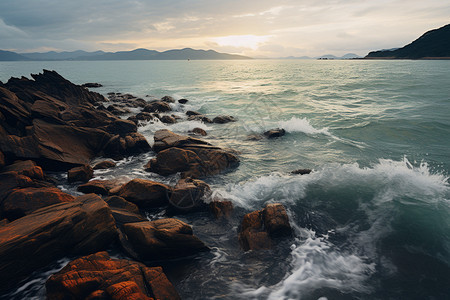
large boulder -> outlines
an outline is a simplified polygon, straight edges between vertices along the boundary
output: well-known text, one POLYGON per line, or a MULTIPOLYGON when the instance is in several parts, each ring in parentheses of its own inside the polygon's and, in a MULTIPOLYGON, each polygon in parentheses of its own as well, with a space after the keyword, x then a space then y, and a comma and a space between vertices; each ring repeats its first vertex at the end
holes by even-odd
POLYGON ((88 182, 92 177, 93 179, 93 168, 89 165, 84 165, 82 166, 76 167, 71 169, 67 172, 67 176, 68 182, 88 182))
POLYGON ((1 171, 4 172, 8 172, 12 171, 16 172, 21 175, 24 175, 33 179, 38 180, 44 180, 45 178, 42 168, 35 163, 34 161, 28 160, 26 161, 15 161, 14 163, 7 166, 1 171))
POLYGON ((46 283, 47 299, 51 300, 64 299, 169 299, 181 299, 173 286, 165 275, 161 267, 148 267, 141 263, 123 259, 111 259, 107 252, 100 252, 79 258, 69 263, 61 270, 49 278, 46 283))
POLYGON ((187 145, 194 144, 203 144, 208 145, 210 144, 200 139, 194 138, 187 136, 180 135, 172 132, 172 131, 166 129, 162 129, 155 132, 154 137, 153 151, 158 152, 172 147, 176 147, 181 148, 187 145))
POLYGON ((170 218, 159 220, 125 224, 123 228, 128 240, 139 257, 144 260, 156 260, 170 258, 176 258, 191 255, 208 249, 204 243, 193 234, 192 229, 188 224, 176 219, 170 218))
POLYGON ((118 196, 122 197, 127 200, 141 207, 153 208, 168 205, 168 200, 170 196, 171 191, 171 187, 164 184, 148 180, 142 179, 135 179, 123 185, 118 192, 118 196))
POLYGON ((198 179, 187 178, 185 179, 180 179, 176 185, 173 189, 172 194, 169 201, 170 206, 175 210, 179 212, 190 212, 207 208, 207 203, 204 201, 209 198, 211 194, 211 190, 208 184, 198 179))
POLYGON ((109 246, 117 238, 117 229, 109 207, 102 199, 95 195, 91 194, 76 198, 73 202, 52 205, 38 210, 26 216, 0 227, 0 283, 0 291, 9 288, 39 268, 47 265, 56 259, 69 255, 87 253, 91 253, 102 250, 109 246))
POLYGON ((156 102, 152 102, 146 105, 143 110, 145 112, 157 112, 155 113, 162 112, 167 112, 172 110, 171 106, 166 102, 162 101, 154 101, 156 102))
POLYGON ((93 167, 94 170, 105 169, 107 169, 112 168, 116 166, 116 163, 112 161, 106 160, 100 162, 95 164, 93 167))
POLYGON ((216 117, 212 120, 213 122, 214 123, 223 124, 231 122, 236 122, 236 120, 233 116, 225 115, 221 115, 216 117))
POLYGON ((274 243, 274 239, 291 235, 292 231, 287 213, 283 205, 278 203, 268 204, 264 209, 252 212, 245 215, 242 222, 239 235, 239 241, 242 248, 246 251, 251 250, 270 249, 274 243))
POLYGON ((16 190, 9 194, 1 204, 0 209, 1 215, 11 221, 22 217, 29 214, 38 209, 55 204, 67 202, 73 202, 75 198, 57 188, 48 188, 42 187, 40 188, 30 187, 16 190))

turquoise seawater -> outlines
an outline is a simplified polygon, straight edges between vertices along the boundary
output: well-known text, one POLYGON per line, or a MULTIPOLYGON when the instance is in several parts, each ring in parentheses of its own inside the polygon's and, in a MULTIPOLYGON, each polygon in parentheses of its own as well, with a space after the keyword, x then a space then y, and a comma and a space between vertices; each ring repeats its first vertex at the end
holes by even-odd
MULTIPOLYGON (((227 221, 215 221, 208 214, 200 213, 178 217, 193 225, 194 231, 213 250, 193 258, 163 264, 164 268, 184 299, 445 299, 450 297, 450 187, 449 183, 450 153, 450 61, 377 61, 250 60, 246 61, 119 61, 83 62, 0 62, 0 81, 6 81, 12 76, 18 77, 40 72, 44 69, 55 70, 73 83, 98 82, 105 86, 94 90, 104 94, 111 92, 129 93, 147 99, 169 95, 190 100, 185 107, 174 105, 175 112, 182 115, 184 110, 197 110, 211 117, 221 114, 237 116, 238 122, 224 125, 182 121, 174 125, 148 124, 139 129, 151 142, 154 131, 164 128, 183 134, 195 127, 203 127, 208 133, 207 140, 214 144, 235 149, 240 153, 241 163, 238 168, 206 180, 216 194, 231 200, 236 208, 235 216, 227 221), (238 247, 237 230, 242 216, 247 212, 261 208, 268 202, 281 202, 286 206, 295 232, 295 238, 281 242, 273 250, 243 253, 238 247), (275 127, 284 128, 288 133, 279 139, 252 141, 246 139, 249 134, 260 133, 275 127), (289 171, 308 167, 314 170, 310 175, 291 175, 289 171)), ((177 176, 165 178, 142 171, 142 167, 154 154, 148 153, 120 161, 116 169, 96 172, 97 178, 123 177, 129 179, 138 177, 175 183, 177 176)), ((50 270, 41 270, 9 298, 42 297, 41 285, 50 270)), ((76 195, 75 187, 62 183, 60 187, 76 195)), ((161 214, 149 212, 149 218, 159 218, 161 214)))

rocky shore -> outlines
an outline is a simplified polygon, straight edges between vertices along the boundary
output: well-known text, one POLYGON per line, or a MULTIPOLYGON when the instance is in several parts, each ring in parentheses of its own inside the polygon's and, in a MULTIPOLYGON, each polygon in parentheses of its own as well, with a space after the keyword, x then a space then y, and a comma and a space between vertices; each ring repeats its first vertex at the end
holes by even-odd
MULTIPOLYGON (((178 293, 158 263, 190 256, 209 250, 208 245, 195 235, 192 227, 175 216, 201 211, 210 212, 216 222, 233 214, 233 206, 230 201, 216 197, 205 179, 239 166, 239 155, 235 150, 215 146, 197 137, 208 135, 202 128, 193 129, 191 136, 179 135, 167 129, 156 131, 152 145, 138 131, 139 126, 156 120, 169 124, 177 123, 180 117, 171 113, 173 103, 185 104, 190 100, 184 99, 176 100, 169 96, 149 101, 128 94, 110 93, 107 98, 86 88, 100 86, 92 83, 83 87, 70 82, 54 71, 45 71, 41 74, 32 75, 32 79, 12 78, 6 83, 0 84, 0 295, 7 293, 15 288, 33 272, 63 257, 78 257, 48 279, 46 285, 47 299, 180 299, 178 293), (156 154, 142 169, 162 176, 181 175, 175 185, 138 178, 124 183, 116 180, 92 180, 95 170, 115 167, 113 160, 148 152, 156 154), (51 175, 54 171, 67 173, 67 181, 75 184, 83 196, 71 195, 59 189, 51 175), (161 207, 167 212, 155 219, 149 219, 144 212, 161 207), (112 259, 106 251, 111 250, 119 251, 126 259, 112 259), (93 165, 93 159, 104 158, 102 162, 93 165)), ((242 251, 268 249, 279 239, 289 239, 292 235, 287 212, 281 204, 269 204, 262 209, 245 215, 236 237, 242 247, 242 251)), ((234 117, 225 115, 212 118, 193 111, 186 111, 185 119, 220 124, 237 121, 234 117)), ((263 133, 268 138, 280 137, 286 133, 280 128, 263 133)))

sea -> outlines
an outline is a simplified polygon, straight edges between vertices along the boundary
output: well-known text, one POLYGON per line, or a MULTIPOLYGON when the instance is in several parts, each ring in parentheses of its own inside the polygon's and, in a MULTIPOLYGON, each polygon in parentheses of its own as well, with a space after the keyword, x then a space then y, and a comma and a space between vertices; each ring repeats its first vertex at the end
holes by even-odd
MULTIPOLYGON (((104 86, 93 90, 105 95, 110 92, 127 93, 150 100, 167 95, 190 100, 186 105, 173 104, 174 113, 183 116, 186 110, 198 111, 210 117, 224 114, 234 116, 239 121, 226 124, 208 124, 182 120, 172 125, 157 123, 140 124, 139 130, 151 144, 155 130, 166 128, 183 135, 197 126, 209 133, 204 139, 212 144, 237 150, 241 161, 238 167, 204 180, 211 186, 214 196, 232 201, 235 213, 228 219, 215 220, 207 211, 174 216, 192 225, 194 233, 209 246, 212 250, 185 259, 149 263, 161 265, 183 299, 450 299, 450 61, 376 60, 255 60, 203 61, 98 61, 0 62, 0 81, 41 72, 45 69, 54 70, 74 83, 98 82, 104 86), (281 203, 286 207, 294 233, 292 238, 281 240, 270 250, 244 252, 239 245, 237 235, 244 214, 264 207, 268 203, 281 203), (262 133, 273 128, 284 128, 287 135, 274 139, 248 140, 249 135, 262 133), (307 168, 313 171, 306 175, 293 175, 290 171, 307 168)), ((117 161, 117 168, 95 171, 95 179, 124 179, 143 178, 175 185, 180 175, 165 177, 143 171, 143 165, 156 154, 151 152, 117 161)), ((74 257, 67 257, 34 273, 3 299, 45 299, 45 280, 74 257)), ((59 188, 77 196, 76 186, 65 183, 65 174, 53 174, 60 181, 59 188)), ((166 217, 163 210, 145 212, 150 220, 166 217)), ((126 257, 120 251, 111 249, 112 257, 126 257)))

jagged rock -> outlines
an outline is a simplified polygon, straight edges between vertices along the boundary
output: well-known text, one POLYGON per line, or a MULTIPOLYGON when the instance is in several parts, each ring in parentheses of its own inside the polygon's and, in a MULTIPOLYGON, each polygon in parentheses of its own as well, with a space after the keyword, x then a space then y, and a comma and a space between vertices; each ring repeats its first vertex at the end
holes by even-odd
POLYGON ((118 193, 118 196, 122 197, 131 202, 141 207, 158 207, 168 205, 168 199, 172 188, 164 184, 148 180, 140 179, 133 179, 133 180, 123 185, 118 193))
POLYGON ((205 136, 207 136, 207 132, 204 129, 197 127, 193 129, 189 132, 191 132, 196 135, 205 136))
POLYGON ((190 212, 201 209, 205 209, 208 205, 204 202, 211 195, 211 190, 208 184, 198 179, 187 178, 185 179, 180 179, 173 189, 172 194, 169 201, 170 206, 177 211, 182 212, 190 212))
POLYGON ((98 88, 103 86, 102 84, 96 83, 86 83, 81 85, 82 87, 91 88, 98 88))
POLYGON ((154 140, 153 151, 158 152, 171 147, 183 147, 189 144, 204 144, 209 145, 209 143, 199 139, 186 136, 179 135, 172 132, 166 129, 162 129, 155 132, 154 136, 154 140))
POLYGON ((155 221, 125 224, 123 228, 128 240, 141 259, 146 260, 156 260, 168 258, 174 258, 188 256, 208 249, 203 242, 193 235, 192 228, 187 224, 177 219, 170 218, 166 219, 160 219, 155 221))
POLYGON ((169 96, 165 96, 161 98, 161 101, 169 103, 175 103, 175 99, 173 97, 169 96))
POLYGON ((88 182, 92 177, 93 179, 93 170, 91 166, 87 165, 83 165, 83 166, 73 168, 68 171, 67 176, 68 182, 88 182))
POLYGON ((180 298, 175 289, 165 275, 161 267, 148 267, 141 263, 123 259, 111 259, 107 252, 100 252, 79 258, 69 263, 61 270, 49 278, 46 283, 47 299, 146 299, 172 299, 176 300, 180 298))
POLYGON ((33 179, 42 180, 46 179, 45 178, 42 168, 38 166, 37 165, 34 161, 28 160, 26 161, 16 161, 12 164, 5 167, 2 171, 3 172, 7 172, 14 171, 18 173, 19 174, 24 175, 33 179))
POLYGON ((236 119, 232 116, 225 115, 221 115, 216 117, 212 120, 213 122, 214 123, 223 124, 231 122, 236 122, 236 119))
POLYGON ((4 290, 16 284, 37 269, 47 265, 53 261, 62 257, 75 254, 91 253, 102 250, 116 240, 117 230, 111 211, 105 202, 96 195, 91 194, 76 198, 73 202, 52 205, 38 210, 26 216, 0 227, 0 283, 0 290, 4 290))
POLYGON ((143 152, 148 152, 151 148, 144 136, 141 133, 133 132, 124 137, 117 135, 112 137, 105 143, 103 151, 106 156, 115 159, 121 159, 126 156, 143 152))
POLYGON ((160 101, 156 101, 148 104, 144 107, 144 112, 165 112, 173 110, 167 102, 160 101))
POLYGON ((209 204, 209 208, 211 212, 216 218, 229 217, 230 217, 233 211, 233 206, 231 201, 220 201, 214 200, 216 201, 211 201, 209 204))
POLYGON ((175 118, 171 116, 165 115, 160 118, 160 121, 167 124, 173 124, 177 122, 175 118))
POLYGON ((180 99, 179 98, 178 103, 183 104, 185 104, 190 100, 186 99, 182 98, 184 99, 180 99))
POLYGON ((118 187, 120 188, 123 185, 119 182, 121 181, 113 180, 90 180, 90 181, 84 184, 78 186, 77 189, 79 191, 86 194, 91 193, 103 195, 109 195, 111 190, 118 187))
POLYGON ((30 178, 24 175, 20 175, 20 174, 14 171, 6 172, 0 174, 0 203, 11 193, 16 190, 21 188, 34 187, 52 187, 52 185, 46 182, 38 181, 34 181, 30 178))
POLYGON ((293 171, 292 170, 291 174, 302 175, 310 174, 313 171, 310 169, 298 169, 293 171))
POLYGON ((118 116, 126 114, 131 112, 128 108, 122 107, 116 104, 112 104, 107 107, 107 110, 113 114, 118 116))
POLYGON ((265 132, 264 133, 265 136, 270 139, 270 138, 274 138, 284 136, 286 132, 285 131, 284 129, 276 128, 277 129, 272 129, 265 132))
POLYGON ((67 202, 73 202, 75 198, 68 194, 63 192, 57 188, 48 188, 42 187, 38 188, 34 187, 28 187, 26 188, 18 189, 9 194, 1 203, 0 209, 1 215, 11 221, 20 218, 33 212, 41 208, 55 204, 67 202))
POLYGON ((242 247, 246 251, 250 250, 269 249, 273 246, 273 239, 290 235, 292 231, 286 211, 283 205, 278 203, 273 204, 269 204, 262 210, 255 211, 245 215, 243 219, 239 235, 239 241, 242 247))
POLYGON ((117 196, 111 196, 107 198, 106 197, 105 202, 113 209, 120 209, 130 211, 130 212, 138 214, 139 213, 139 209, 137 205, 128 201, 121 197, 117 196))
POLYGON ((107 169, 112 168, 116 166, 116 163, 112 161, 104 160, 106 161, 102 161, 94 165, 93 169, 95 170, 102 169, 107 169))

